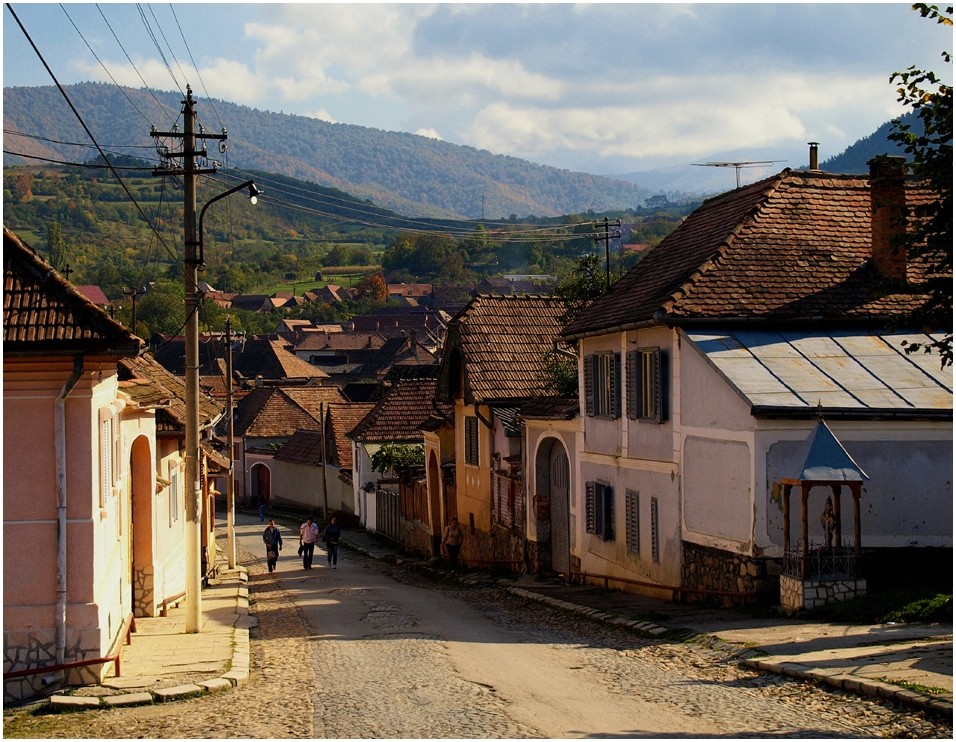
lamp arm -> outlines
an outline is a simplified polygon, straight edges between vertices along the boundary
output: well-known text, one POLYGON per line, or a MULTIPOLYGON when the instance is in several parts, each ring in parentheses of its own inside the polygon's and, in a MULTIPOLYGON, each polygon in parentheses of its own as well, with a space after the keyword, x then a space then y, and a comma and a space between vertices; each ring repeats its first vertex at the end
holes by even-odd
POLYGON ((215 196, 205 203, 200 211, 199 217, 198 264, 204 266, 204 240, 203 221, 206 210, 214 203, 224 198, 245 188, 250 189, 250 197, 254 197, 260 193, 255 186, 254 180, 248 180, 226 191, 215 196))

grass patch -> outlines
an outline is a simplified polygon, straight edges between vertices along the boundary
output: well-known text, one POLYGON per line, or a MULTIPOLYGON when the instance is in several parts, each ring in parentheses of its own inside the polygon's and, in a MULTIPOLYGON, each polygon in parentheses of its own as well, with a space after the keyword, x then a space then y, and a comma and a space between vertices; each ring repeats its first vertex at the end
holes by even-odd
POLYGON ((913 588, 901 587, 897 589, 869 594, 852 600, 820 607, 806 611, 804 617, 813 620, 857 624, 884 623, 890 622, 899 623, 952 623, 953 618, 952 601, 952 594, 941 593, 927 594, 918 587, 913 588))
POLYGON ((902 680, 896 680, 884 677, 879 679, 885 683, 906 689, 915 692, 932 695, 943 695, 949 693, 947 689, 929 686, 902 680))

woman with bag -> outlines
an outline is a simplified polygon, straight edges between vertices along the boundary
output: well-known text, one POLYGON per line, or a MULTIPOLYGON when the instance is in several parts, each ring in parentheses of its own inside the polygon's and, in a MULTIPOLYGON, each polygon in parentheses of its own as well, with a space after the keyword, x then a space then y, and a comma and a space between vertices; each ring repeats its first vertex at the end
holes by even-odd
POLYGON ((268 570, 270 573, 274 571, 276 567, 279 552, 282 548, 282 539, 280 531, 276 526, 274 520, 270 519, 269 526, 263 531, 263 540, 266 546, 266 551, 268 570))

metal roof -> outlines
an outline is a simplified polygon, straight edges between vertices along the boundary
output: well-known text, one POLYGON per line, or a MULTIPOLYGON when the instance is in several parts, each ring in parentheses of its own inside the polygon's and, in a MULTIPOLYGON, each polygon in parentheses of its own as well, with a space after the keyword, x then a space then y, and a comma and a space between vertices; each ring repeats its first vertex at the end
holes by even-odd
POLYGON ((802 461, 801 469, 792 479, 804 481, 865 481, 869 479, 868 475, 853 459, 823 420, 819 420, 813 431, 804 443, 798 458, 802 461))
POLYGON ((822 332, 802 331, 687 331, 689 339, 752 407, 807 409, 814 408, 868 411, 952 411, 953 378, 952 367, 941 368, 939 354, 906 353, 902 341, 926 343, 932 336, 919 333, 887 333, 846 330, 822 332))

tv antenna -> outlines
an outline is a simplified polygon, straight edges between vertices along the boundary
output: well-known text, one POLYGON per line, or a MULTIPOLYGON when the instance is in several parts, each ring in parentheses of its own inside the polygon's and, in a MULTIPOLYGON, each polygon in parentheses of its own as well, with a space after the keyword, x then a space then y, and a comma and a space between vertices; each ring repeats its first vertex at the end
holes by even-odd
POLYGON ((785 162, 784 160, 768 160, 766 161, 747 161, 723 162, 691 163, 695 166, 722 167, 734 167, 736 172, 736 187, 740 189, 740 170, 744 168, 758 167, 785 162))

